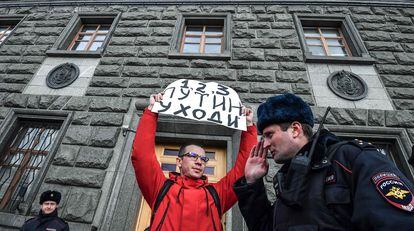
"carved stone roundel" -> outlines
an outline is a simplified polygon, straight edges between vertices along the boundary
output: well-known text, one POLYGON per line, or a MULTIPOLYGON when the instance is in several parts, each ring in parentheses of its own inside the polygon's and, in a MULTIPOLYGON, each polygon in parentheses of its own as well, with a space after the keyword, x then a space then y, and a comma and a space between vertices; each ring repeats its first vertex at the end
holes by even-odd
POLYGON ((57 66, 50 71, 47 76, 46 81, 47 86, 54 89, 58 89, 63 88, 71 84, 78 78, 79 74, 79 67, 72 63, 65 63, 57 66))
POLYGON ((363 79, 354 73, 343 70, 341 71, 337 71, 333 73, 328 77, 327 82, 330 89, 338 96, 345 99, 354 101, 362 99, 366 97, 368 92, 368 88, 367 85, 363 79))

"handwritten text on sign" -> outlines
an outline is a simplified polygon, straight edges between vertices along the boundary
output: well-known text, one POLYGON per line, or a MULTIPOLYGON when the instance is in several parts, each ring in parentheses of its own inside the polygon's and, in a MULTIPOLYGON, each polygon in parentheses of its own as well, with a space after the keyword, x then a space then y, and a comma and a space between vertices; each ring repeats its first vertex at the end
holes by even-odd
POLYGON ((181 79, 169 84, 164 91, 163 100, 159 103, 154 104, 152 111, 155 112, 173 115, 200 121, 207 121, 215 123, 239 130, 246 130, 246 117, 242 113, 242 105, 236 92, 232 89, 226 86, 214 82, 204 83, 195 80, 181 79))

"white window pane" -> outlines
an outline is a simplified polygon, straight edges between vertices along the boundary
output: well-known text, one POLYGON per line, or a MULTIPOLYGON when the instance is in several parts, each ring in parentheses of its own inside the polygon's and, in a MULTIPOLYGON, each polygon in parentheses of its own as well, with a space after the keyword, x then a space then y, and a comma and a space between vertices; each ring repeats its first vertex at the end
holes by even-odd
POLYGON ((303 29, 304 31, 305 36, 309 36, 313 37, 317 36, 315 37, 320 37, 320 35, 317 29, 318 28, 305 28, 303 29))
POLYGON ((342 39, 328 39, 326 40, 328 45, 331 46, 342 46, 344 45, 342 39))
POLYGON ((183 51, 183 53, 199 53, 200 45, 198 44, 184 44, 183 51))
POLYGON ((222 35, 223 28, 221 27, 210 26, 206 27, 206 29, 205 34, 208 35, 222 35))
POLYGON ((72 50, 85 50, 87 45, 87 42, 75 42, 74 46, 73 46, 72 50))
POLYGON ((334 28, 334 29, 321 28, 322 33, 324 37, 339 37, 340 35, 338 29, 334 28))
POLYGON ((95 41, 104 41, 106 37, 106 35, 98 35, 95 37, 95 41))
POLYGON ((221 53, 221 45, 211 44, 206 44, 205 47, 205 53, 221 53))
POLYGON ((202 38, 199 37, 186 37, 185 39, 185 43, 200 43, 200 39, 202 38))
POLYGON ((329 47, 330 55, 333 56, 347 56, 346 52, 344 47, 329 47))
POLYGON ((206 43, 212 43, 221 44, 222 40, 221 38, 208 38, 207 36, 206 41, 206 43))
POLYGON ((92 33, 96 31, 97 27, 98 26, 86 25, 82 28, 81 32, 85 32, 92 33))
POLYGON ((102 46, 102 42, 94 42, 91 46, 89 50, 94 51, 95 51, 102 46))
POLYGON ((306 40, 306 44, 309 45, 322 45, 322 43, 320 39, 306 38, 308 39, 304 39, 306 40))
POLYGON ((192 34, 201 35, 203 30, 203 27, 201 26, 187 26, 186 32, 187 36, 188 34, 192 34))
POLYGON ((79 35, 78 39, 76 40, 80 40, 88 42, 91 38, 91 35, 79 35))
POLYGON ((319 46, 308 46, 309 51, 313 54, 312 55, 320 56, 324 56, 326 55, 323 49, 323 47, 319 46))

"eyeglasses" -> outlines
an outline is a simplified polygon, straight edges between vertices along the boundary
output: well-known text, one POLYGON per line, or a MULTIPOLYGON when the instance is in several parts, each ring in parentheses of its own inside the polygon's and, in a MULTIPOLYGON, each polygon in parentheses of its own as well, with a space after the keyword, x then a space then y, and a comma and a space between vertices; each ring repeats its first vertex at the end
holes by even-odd
POLYGON ((188 152, 179 156, 181 157, 186 156, 190 158, 191 160, 195 161, 199 159, 199 157, 201 161, 205 163, 207 163, 209 160, 209 158, 205 156, 201 156, 194 152, 188 152))

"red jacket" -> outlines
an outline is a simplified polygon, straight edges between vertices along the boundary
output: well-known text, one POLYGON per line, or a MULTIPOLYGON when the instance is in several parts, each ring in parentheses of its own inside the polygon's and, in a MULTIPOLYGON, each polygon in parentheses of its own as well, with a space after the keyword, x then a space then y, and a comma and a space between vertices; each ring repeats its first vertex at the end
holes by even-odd
MULTIPOLYGON (((206 178, 195 180, 175 174, 170 173, 170 179, 173 179, 175 182, 166 195, 160 204, 154 218, 151 230, 162 230, 175 231, 186 230, 203 231, 222 230, 220 218, 211 195, 203 186, 209 184, 206 178)), ((166 179, 155 154, 155 137, 158 115, 146 109, 139 123, 134 141, 131 159, 134 168, 137 181, 144 198, 153 209, 156 198, 166 179)), ((239 151, 235 165, 219 182, 210 184, 214 186, 219 196, 223 214, 235 204, 237 198, 232 188, 234 182, 244 174, 244 170, 245 164, 251 149, 257 142, 257 130, 255 126, 249 126, 247 131, 242 132, 239 151)))

